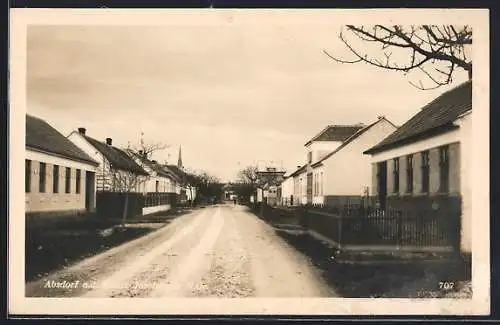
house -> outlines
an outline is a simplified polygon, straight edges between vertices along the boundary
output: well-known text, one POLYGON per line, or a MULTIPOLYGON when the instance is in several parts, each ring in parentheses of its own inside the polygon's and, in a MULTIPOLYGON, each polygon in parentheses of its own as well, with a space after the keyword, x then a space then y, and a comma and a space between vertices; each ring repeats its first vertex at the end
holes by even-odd
POLYGON ((398 209, 404 211, 417 211, 421 210, 436 211, 448 219, 457 218, 459 223, 461 252, 471 253, 471 154, 471 143, 472 82, 468 81, 444 93, 428 104, 393 133, 364 153, 371 155, 372 171, 372 181, 377 199, 382 209, 398 209))
POLYGON ((396 126, 384 117, 380 116, 377 120, 370 124, 361 128, 342 142, 336 149, 321 157, 315 162, 310 164, 310 168, 312 176, 312 203, 320 205, 334 206, 338 207, 343 206, 360 206, 368 204, 367 200, 369 197, 371 182, 371 176, 370 157, 363 154, 364 151, 372 147, 397 129, 396 126))
POLYGON ((78 131, 71 132, 68 138, 79 148, 99 163, 96 173, 96 209, 99 216, 103 218, 109 218, 114 219, 126 217, 132 217, 144 214, 145 203, 144 196, 146 182, 150 175, 140 166, 123 150, 112 145, 112 138, 107 138, 102 142, 87 135, 85 128, 79 128, 78 131))
POLYGON ((140 166, 136 162, 126 151, 112 145, 112 138, 107 138, 102 142, 87 135, 85 128, 78 128, 78 131, 72 131, 68 137, 74 144, 99 163, 99 167, 96 174, 97 180, 97 192, 127 192, 144 193, 146 190, 146 184, 149 174, 140 166))
POLYGON ((283 181, 280 185, 278 189, 278 193, 279 201, 280 205, 285 206, 290 206, 294 205, 294 178, 289 175, 288 176, 284 176, 284 180, 283 181))
POLYGON ((34 116, 26 115, 25 174, 25 208, 28 226, 34 221, 46 220, 46 218, 54 219, 94 212, 96 206, 95 189, 95 175, 98 163, 45 121, 34 116))
POLYGON ((188 202, 192 202, 196 199, 197 195, 197 189, 195 185, 189 184, 188 177, 183 165, 182 158, 182 150, 180 146, 179 148, 178 160, 177 165, 171 164, 164 164, 163 168, 176 177, 178 181, 176 185, 176 192, 178 195, 179 201, 181 204, 185 204, 188 202))
POLYGON ((145 198, 145 206, 143 209, 143 215, 145 215, 162 211, 168 211, 177 201, 177 188, 180 180, 177 175, 160 164, 155 160, 148 159, 147 154, 140 150, 136 152, 130 149, 126 149, 127 154, 140 166, 149 174, 142 187, 145 198))
POLYGON ((306 154, 307 156, 305 165, 299 167, 291 175, 294 179, 294 196, 298 200, 294 200, 298 204, 313 204, 313 172, 312 165, 316 163, 336 149, 346 140, 365 126, 362 124, 355 125, 329 125, 311 139, 305 143, 306 154))

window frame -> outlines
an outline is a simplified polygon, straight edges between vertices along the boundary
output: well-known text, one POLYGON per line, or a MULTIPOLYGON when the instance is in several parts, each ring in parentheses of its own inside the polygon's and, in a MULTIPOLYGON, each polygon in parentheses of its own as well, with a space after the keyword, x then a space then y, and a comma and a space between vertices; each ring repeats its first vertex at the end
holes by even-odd
POLYGON ((53 193, 57 194, 58 192, 59 194, 59 165, 54 164, 53 167, 53 193))
POLYGON ((39 165, 39 193, 45 193, 46 191, 46 170, 47 168, 46 163, 42 162, 40 162, 39 165))
POLYGON ((406 193, 408 194, 412 194, 414 189, 414 181, 413 162, 413 154, 411 154, 406 156, 406 193))
POLYGON ((65 170, 65 192, 66 194, 70 194, 71 192, 71 167, 66 167, 65 170))
POLYGON ((75 186, 76 184, 75 192, 76 194, 80 194, 81 192, 81 169, 76 169, 75 176, 75 186))
POLYGON ((400 160, 398 156, 397 158, 393 158, 393 193, 398 194, 400 190, 400 183, 399 179, 400 171, 400 160))
POLYGON ((32 160, 28 159, 25 159, 25 193, 31 193, 31 187, 32 176, 31 178, 32 170, 32 160))
POLYGON ((445 145, 440 147, 439 148, 439 193, 449 193, 450 191, 450 145, 445 145), (447 180, 443 183, 443 178, 447 180), (445 182, 446 188, 443 187, 445 182), (446 173, 443 173, 445 169, 446 173))
POLYGON ((421 151, 421 193, 429 193, 430 189, 430 154, 429 150, 421 151))

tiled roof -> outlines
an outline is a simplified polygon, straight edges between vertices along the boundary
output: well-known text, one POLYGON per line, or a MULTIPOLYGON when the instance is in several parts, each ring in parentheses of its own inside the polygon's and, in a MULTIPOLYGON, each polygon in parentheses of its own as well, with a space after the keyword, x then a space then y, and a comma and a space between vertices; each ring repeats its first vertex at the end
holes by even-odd
POLYGON ((86 140, 100 152, 103 154, 103 155, 109 162, 115 168, 127 171, 133 172, 140 175, 148 175, 148 173, 140 166, 123 150, 107 144, 90 137, 86 135, 82 135, 86 140))
POLYGON ((154 162, 139 154, 131 150, 126 150, 126 152, 133 156, 135 156, 140 162, 141 160, 141 166, 147 166, 152 170, 156 172, 159 176, 166 177, 170 177, 171 174, 170 174, 163 168, 161 164, 154 162))
POLYGON ((468 81, 444 93, 425 106, 415 115, 394 132, 375 146, 366 151, 366 155, 382 151, 399 146, 424 138, 439 134, 456 128, 453 122, 461 115, 472 109, 472 82, 468 81))
POLYGON ((68 139, 45 121, 41 119, 28 115, 26 115, 26 146, 30 148, 58 155, 69 159, 88 163, 97 166, 98 162, 95 161, 68 139))
POLYGON ((180 178, 182 178, 187 174, 176 165, 167 165, 165 166, 180 178))
POLYGON ((305 144, 305 146, 309 145, 312 141, 344 141, 361 129, 365 127, 365 126, 361 124, 359 125, 329 125, 314 137, 305 144))
POLYGON ((297 175, 302 172, 302 171, 306 169, 307 165, 304 165, 300 167, 288 176, 289 177, 293 177, 297 175))
POLYGON ((381 117, 374 122, 360 130, 347 139, 337 148, 312 165, 312 167, 315 167, 321 164, 322 162, 341 150, 349 144, 367 131, 381 121, 384 120, 390 123, 395 127, 397 127, 395 125, 384 117, 381 117))

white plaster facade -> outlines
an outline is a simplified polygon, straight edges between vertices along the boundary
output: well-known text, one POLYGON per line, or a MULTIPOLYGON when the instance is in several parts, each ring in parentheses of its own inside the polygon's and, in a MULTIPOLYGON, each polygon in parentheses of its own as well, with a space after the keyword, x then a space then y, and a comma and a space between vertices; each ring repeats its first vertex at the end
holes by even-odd
MULTIPOLYGON (((451 184, 452 190, 456 187, 460 189, 462 205, 461 236, 461 251, 471 253, 472 234, 471 203, 471 158, 471 142, 472 136, 471 132, 472 122, 472 115, 470 110, 469 112, 461 116, 454 122, 459 128, 449 132, 418 141, 399 147, 372 154, 370 161, 374 164, 385 161, 389 161, 397 157, 402 157, 428 150, 431 150, 446 145, 459 144, 459 149, 455 155, 459 155, 459 162, 452 162, 453 166, 457 166, 459 170, 459 176, 455 182, 451 184)), ((430 184, 431 188, 436 186, 430 184)), ((450 159, 454 159, 453 155, 450 159)), ((388 175, 392 174, 388 171, 388 175)))
POLYGON ((25 155, 25 159, 30 162, 32 168, 26 168, 25 180, 29 183, 29 189, 25 194, 25 213, 46 212, 93 211, 96 205, 95 198, 95 182, 90 194, 90 205, 86 207, 86 192, 87 182, 86 172, 96 173, 97 166, 44 152, 26 148, 25 155), (40 192, 40 163, 45 163, 45 182, 44 190, 40 192), (70 168, 70 183, 69 193, 66 193, 66 168, 70 168), (54 165, 59 166, 58 178, 54 177, 54 165), (80 170, 79 190, 77 190, 77 170, 80 170), (54 194, 54 180, 58 181, 58 191, 54 194))
POLYGON ((360 135, 356 137, 337 152, 323 161, 317 166, 313 167, 313 191, 314 203, 323 204, 324 196, 364 196, 366 192, 366 188, 371 186, 372 181, 371 168, 371 160, 370 156, 363 154, 364 151, 374 146, 395 131, 396 127, 390 122, 384 118, 382 118, 360 135), (314 184, 318 184, 315 191, 314 184))

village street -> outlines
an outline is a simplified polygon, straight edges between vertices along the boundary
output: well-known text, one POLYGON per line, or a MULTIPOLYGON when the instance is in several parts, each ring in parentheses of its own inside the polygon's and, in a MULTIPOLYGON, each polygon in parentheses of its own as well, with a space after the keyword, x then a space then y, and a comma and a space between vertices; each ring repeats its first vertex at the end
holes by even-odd
POLYGON ((249 297, 332 297, 336 295, 321 278, 318 272, 306 257, 287 244, 270 226, 249 212, 245 206, 226 204, 200 209, 176 219, 168 225, 146 236, 117 247, 57 272, 37 281, 26 284, 26 297, 69 297, 73 296, 94 297, 221 297, 226 298, 249 297))

